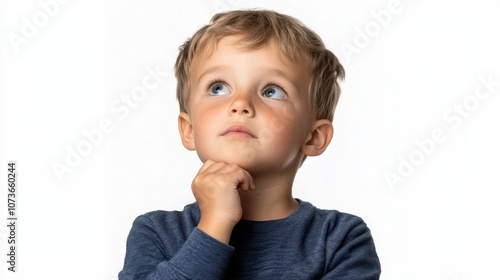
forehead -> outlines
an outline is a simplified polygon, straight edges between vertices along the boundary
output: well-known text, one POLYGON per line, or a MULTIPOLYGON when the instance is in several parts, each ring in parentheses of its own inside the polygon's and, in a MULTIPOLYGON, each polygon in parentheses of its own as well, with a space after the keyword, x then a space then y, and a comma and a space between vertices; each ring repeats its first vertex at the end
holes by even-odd
POLYGON ((238 68, 242 62, 254 68, 260 68, 274 70, 283 74, 293 81, 302 78, 309 78, 310 71, 308 71, 303 59, 296 59, 289 57, 275 40, 271 39, 264 43, 257 45, 253 45, 242 40, 240 36, 229 36, 223 38, 216 42, 209 43, 194 55, 191 67, 191 77, 202 75, 209 68, 238 68))

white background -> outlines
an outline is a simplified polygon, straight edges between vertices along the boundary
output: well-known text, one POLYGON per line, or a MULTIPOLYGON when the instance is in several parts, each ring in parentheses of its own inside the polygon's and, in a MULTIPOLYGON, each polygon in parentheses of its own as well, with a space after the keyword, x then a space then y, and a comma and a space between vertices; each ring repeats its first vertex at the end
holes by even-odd
POLYGON ((219 11, 243 8, 268 8, 297 17, 321 36, 329 49, 336 53, 346 69, 347 77, 334 121, 335 133, 332 143, 324 155, 308 159, 297 175, 293 195, 323 208, 336 209, 361 216, 372 230, 383 269, 382 280, 422 279, 431 280, 500 279, 498 270, 500 245, 498 193, 500 96, 499 5, 497 1, 460 1, 400 0, 398 10, 379 24, 376 19, 390 4, 389 0, 365 1, 253 1, 231 0, 190 1, 60 1, 0 1, 0 27, 1 181, 6 182, 7 162, 17 161, 18 182, 17 191, 17 273, 7 272, 6 183, 0 184, 2 221, 1 232, 1 279, 115 279, 123 264, 126 238, 134 217, 158 209, 179 209, 193 201, 189 183, 201 165, 195 153, 186 151, 182 146, 177 131, 178 106, 175 97, 173 66, 179 45, 219 11), (164 73, 155 89, 149 91, 127 115, 114 109, 149 75, 148 69, 159 69, 164 73), (69 151, 85 144, 84 131, 96 130, 104 119, 113 126, 79 162, 73 157, 73 167, 68 166, 69 151), (480 79, 497 81, 488 94, 480 79), (66 172, 58 177, 53 164, 68 165, 66 172), (386 180, 388 172, 401 178, 395 185, 386 180), (436 130, 441 132, 441 141, 428 140, 436 130), (42 6, 49 2, 55 3, 49 15, 42 6), (482 95, 474 97, 476 87, 482 95), (462 115, 455 111, 464 106, 462 115), (35 24, 36 32, 27 26, 35 24), (417 143, 428 143, 422 149, 417 143))

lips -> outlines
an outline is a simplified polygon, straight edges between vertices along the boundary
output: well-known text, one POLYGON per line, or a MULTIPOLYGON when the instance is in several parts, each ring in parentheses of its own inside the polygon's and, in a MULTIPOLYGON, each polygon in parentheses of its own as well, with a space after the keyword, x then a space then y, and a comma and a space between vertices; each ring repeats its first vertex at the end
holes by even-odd
POLYGON ((228 128, 222 133, 223 136, 227 136, 241 138, 257 138, 253 132, 247 127, 243 125, 233 125, 228 128))

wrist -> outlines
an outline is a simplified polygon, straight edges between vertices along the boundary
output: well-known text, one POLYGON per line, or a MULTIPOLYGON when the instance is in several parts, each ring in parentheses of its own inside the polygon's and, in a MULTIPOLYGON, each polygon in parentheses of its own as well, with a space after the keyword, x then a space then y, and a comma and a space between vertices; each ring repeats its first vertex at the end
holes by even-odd
POLYGON ((227 221, 212 219, 204 219, 202 217, 197 227, 202 231, 213 238, 225 244, 229 244, 230 237, 235 224, 227 221))

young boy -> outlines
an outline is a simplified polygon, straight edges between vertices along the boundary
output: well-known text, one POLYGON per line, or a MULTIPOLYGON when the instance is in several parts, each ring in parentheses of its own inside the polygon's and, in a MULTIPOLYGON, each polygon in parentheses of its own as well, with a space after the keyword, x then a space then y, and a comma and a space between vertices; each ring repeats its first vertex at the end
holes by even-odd
POLYGON ((155 211, 139 216, 134 222, 128 238, 124 267, 119 275, 120 279, 354 279, 379 279, 380 266, 371 234, 365 223, 358 217, 332 210, 321 210, 292 196, 292 185, 296 172, 307 157, 323 154, 333 135, 332 118, 340 92, 338 81, 344 77, 344 70, 334 55, 326 49, 319 36, 291 17, 273 11, 230 11, 215 15, 210 24, 200 29, 180 49, 175 68, 178 81, 177 94, 181 112, 178 119, 179 131, 183 145, 189 150, 195 150, 203 164, 192 182, 192 190, 197 202, 185 207, 183 211, 155 211))

